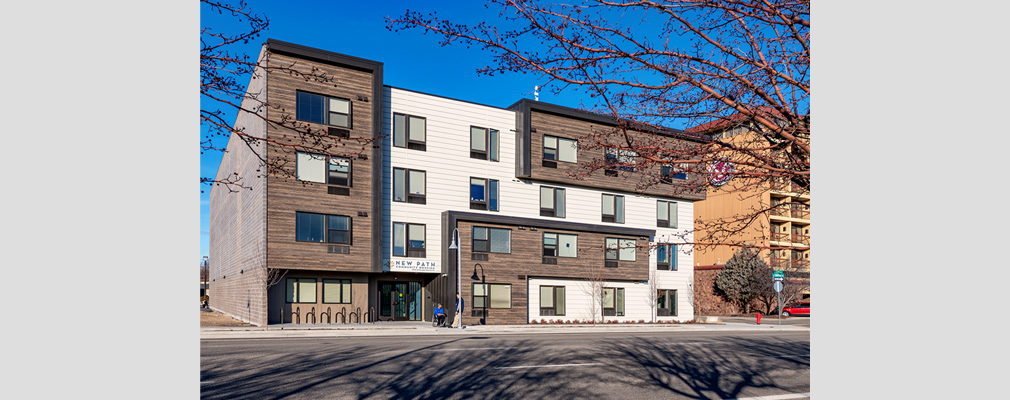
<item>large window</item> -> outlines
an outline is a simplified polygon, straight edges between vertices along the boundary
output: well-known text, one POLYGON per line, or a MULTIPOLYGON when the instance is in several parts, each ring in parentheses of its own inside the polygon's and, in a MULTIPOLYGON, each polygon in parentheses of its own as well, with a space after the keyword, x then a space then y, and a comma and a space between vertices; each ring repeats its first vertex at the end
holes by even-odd
POLYGON ((540 286, 540 316, 565 316, 565 286, 540 286))
POLYGON ((504 253, 510 253, 510 236, 511 230, 507 229, 497 228, 479 227, 475 226, 473 229, 473 235, 472 252, 479 252, 504 253))
POLYGON ((296 100, 296 119, 303 121, 331 125, 351 129, 351 113, 352 107, 350 101, 346 99, 330 97, 299 91, 298 90, 296 100))
POLYGON ((323 279, 323 303, 328 303, 347 304, 351 303, 351 279, 323 279))
POLYGON ((296 157, 296 178, 300 180, 348 187, 352 186, 351 174, 352 168, 351 160, 347 158, 307 153, 297 152, 296 157))
POLYGON ((296 212, 296 241, 343 244, 351 245, 351 217, 347 216, 330 215, 302 212, 296 212))
POLYGON ((577 235, 571 234, 562 234, 545 232, 543 236, 543 256, 548 257, 577 257, 577 235))
POLYGON ((540 216, 545 216, 563 218, 565 217, 565 189, 541 186, 540 191, 540 216))
POLYGON ((625 316, 625 297, 624 288, 603 288, 603 312, 604 316, 625 316))
POLYGON ((657 226, 660 227, 677 228, 678 210, 677 202, 663 201, 657 201, 657 226))
POLYGON ((624 196, 607 194, 602 194, 602 222, 624 223, 624 196))
POLYGON ((606 250, 605 255, 606 260, 635 261, 636 247, 636 240, 632 239, 606 238, 605 241, 606 250))
POLYGON ((480 178, 470 178, 470 209, 497 211, 499 210, 499 181, 480 178))
POLYGON ((393 168, 393 201, 421 204, 426 204, 426 172, 424 171, 399 168, 393 168))
POLYGON ((316 280, 312 278, 286 278, 286 303, 316 303, 316 280))
POLYGON ((553 160, 573 163, 577 162, 577 140, 545 135, 544 137, 543 160, 553 160))
POLYGON ((426 118, 402 114, 394 113, 393 118, 393 135, 392 140, 394 146, 424 151, 426 150, 426 118))
POLYGON ((687 172, 689 165, 685 163, 681 163, 676 167, 667 164, 661 167, 661 179, 660 177, 662 183, 672 183, 674 179, 683 180, 687 180, 687 172))
POLYGON ((393 222, 393 256, 417 257, 422 258, 426 257, 425 242, 425 225, 421 224, 412 224, 393 222))
POLYGON ((499 131, 491 129, 471 126, 470 157, 475 159, 499 161, 499 131))
POLYGON ((511 308, 511 284, 473 283, 473 291, 472 304, 474 309, 491 308, 511 308))
POLYGON ((677 290, 669 290, 661 289, 657 291, 657 316, 678 316, 677 305, 677 290))
POLYGON ((605 172, 612 176, 616 174, 616 170, 635 171, 635 165, 637 161, 637 153, 630 150, 607 148, 605 151, 605 172))
POLYGON ((677 248, 676 244, 661 244, 656 247, 657 257, 657 270, 664 270, 677 271, 677 260, 676 256, 677 248))

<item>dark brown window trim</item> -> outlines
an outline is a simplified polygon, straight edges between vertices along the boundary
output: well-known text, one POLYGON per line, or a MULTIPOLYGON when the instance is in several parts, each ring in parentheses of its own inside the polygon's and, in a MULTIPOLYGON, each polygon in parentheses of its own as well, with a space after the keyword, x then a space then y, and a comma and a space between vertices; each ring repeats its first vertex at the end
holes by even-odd
MULTIPOLYGON (((353 292, 351 288, 353 286, 351 279, 339 279, 323 278, 322 281, 322 296, 321 300, 322 304, 351 304, 353 301, 353 292), (348 291, 352 293, 347 297, 351 297, 351 301, 345 302, 341 301, 335 302, 326 302, 326 285, 327 281, 338 281, 342 291, 342 285, 346 284, 350 285, 348 291)), ((341 300, 343 297, 341 292, 341 294, 341 300)))
POLYGON ((297 94, 299 92, 323 97, 325 106, 323 118, 325 122, 321 125, 332 126, 349 130, 353 130, 353 101, 349 98, 334 96, 306 90, 296 89, 296 103, 295 120, 306 123, 319 124, 318 122, 303 120, 297 118, 298 115, 297 94), (346 101, 348 103, 347 126, 331 124, 330 121, 329 99, 334 99, 346 101))
POLYGON ((426 151, 427 127, 427 122, 426 117, 423 117, 415 115, 394 112, 392 122, 393 120, 390 142, 394 147, 404 148, 422 151, 426 151), (410 123, 409 125, 410 118, 417 118, 425 120, 425 141, 419 141, 410 139, 410 123), (398 115, 404 116, 404 129, 403 133, 404 137, 404 146, 400 146, 396 145, 395 134, 395 124, 397 114, 398 115))
POLYGON ((391 201, 396 202, 401 202, 415 204, 426 204, 427 182, 427 172, 423 170, 393 167, 393 181, 394 185, 391 196, 392 197, 391 201), (424 174, 424 186, 425 194, 414 194, 409 191, 410 185, 410 172, 420 172, 424 174), (395 197, 395 178, 396 170, 400 170, 404 171, 404 176, 402 184, 403 186, 403 193, 405 194, 405 198, 401 200, 397 200, 395 197))

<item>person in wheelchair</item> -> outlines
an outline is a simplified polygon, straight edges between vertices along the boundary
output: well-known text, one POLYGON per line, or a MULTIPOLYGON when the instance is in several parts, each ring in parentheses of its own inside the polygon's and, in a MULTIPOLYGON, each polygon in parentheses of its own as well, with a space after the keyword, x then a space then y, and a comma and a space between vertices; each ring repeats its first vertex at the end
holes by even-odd
POLYGON ((435 325, 440 327, 444 326, 446 317, 445 311, 441 303, 438 303, 434 310, 434 321, 435 325))

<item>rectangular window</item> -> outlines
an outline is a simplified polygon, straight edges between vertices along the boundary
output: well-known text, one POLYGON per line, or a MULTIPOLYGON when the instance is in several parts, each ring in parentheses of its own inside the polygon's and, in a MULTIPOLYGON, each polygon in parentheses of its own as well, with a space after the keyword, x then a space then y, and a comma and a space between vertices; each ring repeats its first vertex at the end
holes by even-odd
POLYGON ((540 193, 540 216, 545 216, 563 218, 565 217, 565 189, 541 186, 540 193))
POLYGON ((546 160, 554 160, 572 163, 577 163, 577 141, 572 139, 563 138, 554 136, 544 135, 543 159, 546 160))
POLYGON ((351 176, 352 166, 349 158, 298 152, 296 154, 296 179, 306 181, 351 187, 351 176))
POLYGON ((351 279, 323 279, 323 303, 351 304, 351 279))
POLYGON ((677 290, 669 290, 661 289, 657 291, 657 316, 678 316, 677 305, 677 290))
POLYGON ((476 227, 473 227, 473 252, 510 253, 510 236, 511 230, 498 228, 476 227))
POLYGON ((666 164, 661 167, 661 177, 660 179, 661 183, 672 183, 674 179, 683 180, 687 179, 687 171, 689 167, 688 163, 680 163, 676 169, 672 165, 666 164))
POLYGON ((296 241, 343 244, 351 245, 351 217, 345 216, 320 214, 301 212, 296 212, 296 241))
POLYGON ((393 222, 393 255, 398 256, 425 258, 426 255, 425 242, 425 225, 421 224, 412 224, 393 222))
POLYGON ((660 227, 677 228, 678 210, 677 202, 663 201, 657 201, 657 226, 660 227))
POLYGON ((473 290, 472 303, 474 309, 483 308, 511 308, 511 284, 491 284, 473 283, 473 290))
POLYGON ((303 121, 336 126, 351 129, 351 110, 352 108, 350 100, 346 99, 324 96, 300 91, 296 91, 296 119, 303 121))
POLYGON ((426 204, 426 172, 424 171, 399 168, 393 168, 393 201, 420 204, 426 204))
POLYGON ((605 241, 606 250, 605 255, 606 260, 635 261, 636 245, 636 240, 632 239, 606 238, 605 241))
POLYGON ((567 257, 572 258, 577 257, 577 235, 571 234, 562 234, 545 232, 543 236, 543 256, 548 257, 567 257))
POLYGON ((602 197, 602 222, 624 223, 624 196, 617 195, 603 194, 602 197))
POLYGON ((565 286, 540 286, 540 316, 565 316, 565 286))
POLYGON ((633 151, 613 148, 607 148, 605 151, 605 171, 613 173, 617 170, 631 171, 635 171, 635 165, 637 161, 637 153, 633 151))
POLYGON ((470 156, 472 158, 484 160, 489 159, 492 161, 498 161, 499 157, 499 134, 497 130, 490 129, 471 126, 470 143, 471 143, 470 156))
POLYGON ((665 270, 676 271, 678 270, 677 263, 677 246, 674 244, 661 244, 656 247, 657 251, 657 270, 665 270))
POLYGON ((395 147, 405 147, 410 149, 426 151, 426 118, 403 114, 394 113, 393 118, 393 129, 392 142, 395 147))
POLYGON ((312 278, 286 278, 286 303, 316 303, 316 280, 312 278))
POLYGON ((625 316, 624 288, 603 288, 603 308, 604 316, 625 316))
POLYGON ((499 210, 499 192, 498 194, 499 182, 496 180, 491 180, 480 178, 470 178, 470 209, 497 211, 499 210))

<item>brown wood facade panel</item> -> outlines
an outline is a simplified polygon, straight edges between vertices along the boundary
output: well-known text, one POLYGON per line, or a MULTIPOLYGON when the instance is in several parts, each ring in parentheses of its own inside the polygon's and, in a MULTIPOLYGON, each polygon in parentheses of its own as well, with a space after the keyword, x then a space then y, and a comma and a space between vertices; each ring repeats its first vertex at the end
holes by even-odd
POLYGON ((528 309, 527 281, 529 277, 543 277, 577 279, 584 279, 588 268, 599 267, 605 272, 607 280, 619 280, 640 281, 649 279, 648 238, 624 235, 497 224, 460 220, 458 224, 462 246, 462 291, 468 310, 464 314, 464 324, 477 324, 477 318, 471 316, 473 297, 473 284, 482 282, 480 278, 483 272, 483 283, 511 285, 511 308, 488 308, 487 324, 526 324, 528 309), (473 230, 475 226, 510 230, 510 253, 479 253, 487 255, 487 261, 473 260, 473 230), (543 264, 543 236, 545 232, 577 235, 578 256, 574 258, 556 257, 557 264, 543 264), (609 237, 637 240, 636 261, 619 261, 616 268, 605 267, 604 242, 609 237), (475 271, 479 279, 471 279, 475 271))
MULTIPOLYGON (((268 111, 271 119, 295 118, 297 90, 347 99, 352 103, 350 139, 323 138, 325 145, 333 145, 331 155, 351 158, 351 185, 348 195, 328 194, 328 184, 304 182, 282 174, 270 174, 268 178, 267 197, 267 230, 268 264, 275 268, 325 271, 372 272, 374 249, 380 243, 373 243, 373 229, 382 229, 373 225, 373 197, 382 190, 373 186, 373 174, 381 173, 374 165, 372 144, 364 144, 356 139, 368 139, 373 137, 373 102, 382 98, 374 90, 372 73, 350 68, 302 59, 284 54, 272 54, 270 60, 275 65, 296 64, 298 69, 316 68, 335 78, 333 82, 325 83, 308 81, 280 72, 271 72, 268 76, 267 93, 271 107, 268 111), (351 242, 349 254, 329 253, 327 243, 296 242, 295 227, 296 213, 300 212, 347 216, 351 218, 351 242), (369 101, 358 100, 358 96, 368 97, 369 101)), ((272 162, 282 165, 294 173, 297 153, 289 147, 271 143, 268 154, 272 162)), ((298 143, 299 136, 289 129, 271 125, 267 131, 268 139, 280 143, 298 143)), ((300 122, 314 129, 326 129, 328 125, 300 122)))
MULTIPOLYGON (((618 176, 606 176, 603 170, 597 170, 588 175, 582 175, 587 171, 586 164, 603 161, 605 156, 605 148, 586 149, 582 148, 577 149, 576 163, 557 161, 557 168, 543 167, 543 144, 545 135, 578 140, 586 140, 585 136, 592 134, 602 135, 613 130, 614 126, 532 110, 530 114, 530 150, 531 173, 530 178, 540 180, 611 190, 641 193, 649 195, 676 197, 693 200, 699 200, 705 197, 704 192, 689 192, 678 187, 676 179, 673 183, 656 183, 649 186, 650 178, 654 181, 659 174, 661 166, 657 164, 648 165, 649 170, 636 172, 618 170, 618 176), (572 175, 581 175, 578 179, 572 175)), ((677 146, 692 146, 697 144, 685 140, 667 137, 660 135, 632 131, 631 136, 643 140, 654 141, 667 148, 673 148, 677 146)), ((689 179, 704 179, 699 174, 691 173, 689 179)), ((618 144, 615 138, 610 138, 607 143, 618 144)))

